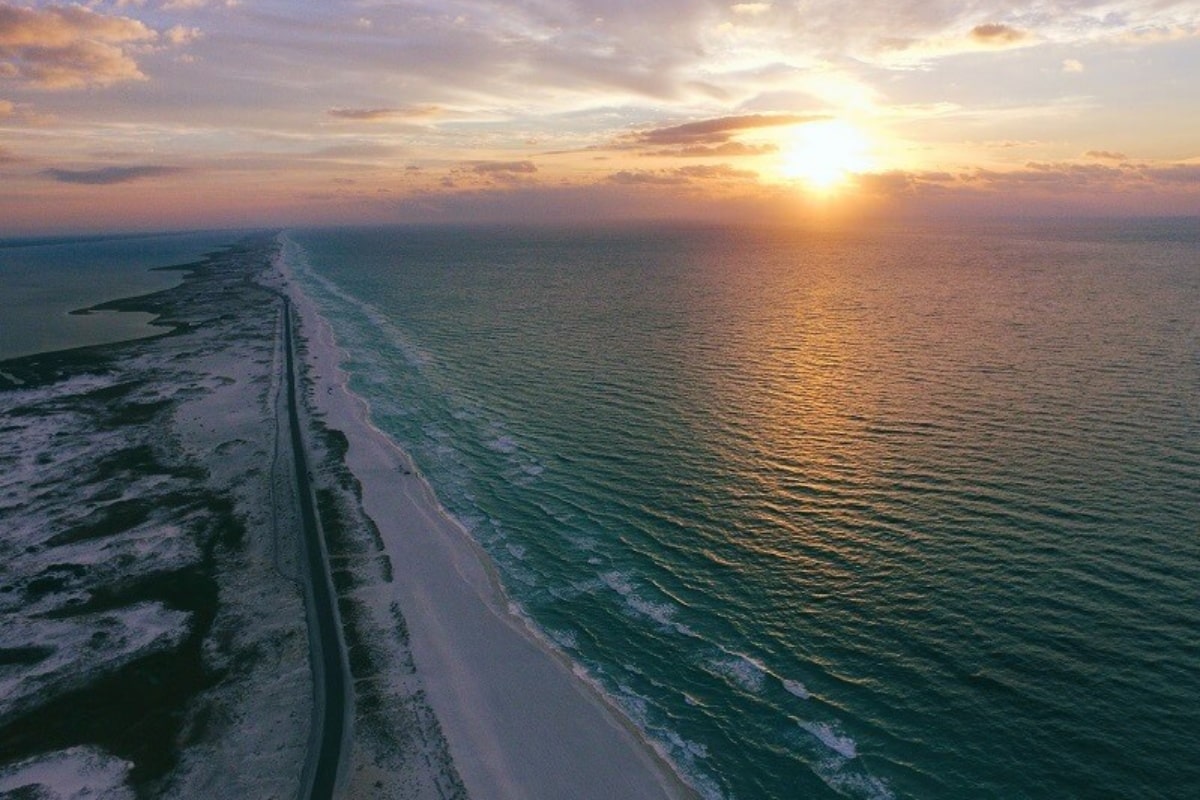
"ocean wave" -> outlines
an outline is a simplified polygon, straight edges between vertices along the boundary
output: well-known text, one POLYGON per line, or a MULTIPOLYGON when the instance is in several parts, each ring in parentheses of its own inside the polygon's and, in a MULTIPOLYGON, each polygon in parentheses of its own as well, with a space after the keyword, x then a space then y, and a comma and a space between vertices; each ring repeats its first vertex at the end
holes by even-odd
POLYGON ((710 672, 729 678, 746 690, 756 694, 761 693, 766 683, 767 671, 761 662, 743 654, 733 653, 731 657, 725 657, 709 660, 705 665, 710 672))
MULTIPOLYGON (((1049 569, 1118 609, 1133 601, 1120 587, 1172 589, 1182 583, 1179 523, 1191 522, 1188 488, 1200 460, 1177 424, 1193 372, 1163 372, 1169 395, 1116 394, 1120 419, 1115 429, 1100 415, 1072 415, 1088 424, 1045 469, 1021 470, 1024 457, 1054 442, 1050 415, 1009 414, 1055 396, 1061 376, 1093 375, 1094 359, 1042 374, 1031 398, 1016 392, 1008 371, 977 378, 974 346, 993 354, 990 327, 923 364, 912 344, 935 329, 909 328, 911 306, 970 315, 979 307, 970 294, 938 265, 958 251, 911 252, 914 267, 894 274, 913 302, 893 305, 867 281, 839 277, 882 265, 831 240, 828 253, 853 270, 775 270, 787 256, 825 262, 824 251, 727 242, 725 251, 692 248, 693 234, 664 251, 657 233, 654 247, 620 239, 621 272, 585 248, 570 251, 587 269, 563 270, 553 257, 526 246, 511 255, 532 280, 556 286, 499 340, 478 336, 480 312, 527 300, 508 279, 494 284, 494 240, 463 251, 465 268, 454 277, 473 293, 449 292, 440 263, 389 271, 386 263, 355 263, 345 247, 329 274, 376 305, 382 320, 348 306, 341 324, 361 328, 353 365, 378 407, 411 405, 412 417, 391 421, 395 438, 407 437, 440 497, 500 561, 506 584, 555 628, 568 610, 580 653, 612 693, 622 681, 655 699, 659 723, 711 748, 704 770, 740 796, 892 797, 886 782, 867 773, 863 762, 892 764, 876 728, 902 729, 869 684, 847 680, 868 656, 890 691, 905 699, 927 683, 947 701, 981 689, 942 678, 906 656, 908 645, 953 655, 964 644, 944 633, 968 618, 984 630, 1023 593, 1048 607, 1027 577, 1049 569), (1132 437, 1162 449, 1167 469, 1152 459, 1115 461, 1132 421, 1148 420, 1172 435, 1132 437), (1135 505, 1154 511, 1172 540, 1155 539, 1138 520, 1138 536, 1109 537, 1135 521, 1126 512, 1135 505), (796 315, 791 301, 811 289, 828 289, 837 300, 796 315), (707 282, 735 256, 758 281, 707 282), (613 276, 642 285, 661 277, 658 293, 606 294, 613 276), (1074 563, 1064 559, 1085 527, 1102 545, 1074 563), (405 338, 389 320, 437 351, 391 355, 405 338), (879 746, 878 760, 862 758, 852 731, 879 746), (722 314, 669 316, 677 309, 704 311, 719 295, 722 314), (1090 481, 1109 490, 1097 503, 1079 494, 1090 481), (1005 581, 980 582, 1008 564, 1005 581), (483 522, 471 514, 475 498, 486 507, 483 522), (1107 462, 1088 442, 1117 454, 1107 462), (566 320, 578 336, 560 336, 566 320), (779 288, 778 303, 760 287, 779 288), (875 302, 886 315, 865 316, 875 302), (1131 562, 1142 572, 1117 572, 1131 562)), ((968 732, 952 720, 929 718, 921 734, 965 761, 961 781, 969 781, 978 738, 1010 734, 989 714, 968 732)), ((1028 775, 1015 775, 1016 786, 1061 787, 1066 780, 1030 746, 1028 775)), ((1053 618, 1030 631, 1085 630, 1061 593, 1053 618)), ((1181 759, 1178 743, 1140 755, 1144 768, 1181 759)), ((996 308, 1021 311, 1025 298, 996 284, 996 308)), ((1146 610, 1173 641, 1184 642, 1167 613, 1146 610)), ((909 784, 939 791, 939 781, 908 775, 909 784)), ((1094 787, 1098 778, 1076 770, 1069 780, 1094 787)), ((1163 294, 1178 320, 1187 306, 1163 294)), ((1174 697, 1171 689, 1147 689, 1145 697, 1174 697)), ((673 752, 671 735, 653 733, 673 752)), ((964 267, 964 277, 993 277, 964 267)), ((1177 335, 1163 344, 1187 348, 1177 335)))
POLYGON ((846 768, 849 763, 845 759, 835 756, 828 759, 818 760, 814 766, 814 772, 824 783, 840 795, 858 800, 895 800, 896 796, 887 783, 877 777, 860 770, 846 768))
POLYGON ((854 739, 839 730, 829 723, 807 721, 799 723, 802 728, 813 736, 825 746, 846 759, 853 759, 857 757, 857 745, 854 739))
POLYGON ((633 586, 629 575, 618 572, 607 572, 600 575, 601 580, 623 599, 625 607, 636 614, 652 619, 663 628, 674 630, 683 635, 698 638, 698 634, 685 624, 676 621, 674 617, 678 610, 678 606, 668 603, 657 603, 647 600, 640 596, 633 586))
POLYGON ((651 701, 625 684, 620 684, 614 696, 628 717, 642 730, 647 733, 649 742, 666 762, 674 765, 680 777, 705 800, 727 800, 718 783, 696 762, 708 759, 709 749, 702 744, 688 740, 669 727, 655 724, 652 719, 654 706, 651 701))

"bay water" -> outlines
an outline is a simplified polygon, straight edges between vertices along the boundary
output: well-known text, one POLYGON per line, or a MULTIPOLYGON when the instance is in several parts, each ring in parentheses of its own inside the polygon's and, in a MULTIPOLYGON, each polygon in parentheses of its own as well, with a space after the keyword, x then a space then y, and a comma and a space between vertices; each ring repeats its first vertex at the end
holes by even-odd
POLYGON ((157 269, 193 263, 209 252, 241 238, 237 233, 190 232, 185 233, 0 241, 0 359, 139 338, 159 332, 148 324, 153 317, 147 313, 106 311, 83 314, 71 313, 109 301, 150 293, 179 284, 183 273, 157 269))

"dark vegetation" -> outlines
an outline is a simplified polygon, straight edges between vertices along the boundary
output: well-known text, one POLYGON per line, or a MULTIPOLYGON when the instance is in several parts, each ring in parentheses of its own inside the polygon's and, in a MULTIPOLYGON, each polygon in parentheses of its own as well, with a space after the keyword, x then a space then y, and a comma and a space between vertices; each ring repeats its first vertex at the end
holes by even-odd
MULTIPOLYGON (((27 604, 69 591, 68 600, 44 613, 44 617, 64 619, 152 601, 189 614, 188 634, 178 647, 145 655, 78 688, 54 696, 15 717, 0 718, 0 760, 11 763, 31 755, 79 745, 95 745, 133 763, 132 779, 139 796, 151 798, 176 763, 181 739, 202 736, 206 722, 204 708, 188 718, 189 706, 199 693, 221 681, 225 672, 205 657, 204 646, 218 611, 218 553, 238 550, 246 529, 230 496, 206 488, 207 469, 186 457, 170 440, 170 415, 177 401, 144 395, 144 386, 162 378, 127 366, 138 356, 154 350, 156 338, 23 357, 0 364, 16 381, 0 376, 0 391, 49 385, 77 375, 117 376, 116 383, 60 399, 13 409, 12 415, 78 414, 85 422, 83 429, 94 432, 121 430, 121 440, 72 476, 72 486, 87 492, 96 508, 79 519, 63 519, 61 528, 36 546, 48 551, 89 542, 113 541, 150 522, 181 526, 196 544, 200 559, 185 565, 117 564, 118 569, 98 570, 65 559, 3 588, 7 595, 17 591, 27 604), (122 487, 153 477, 165 477, 161 488, 122 498, 122 487)), ((266 253, 261 240, 177 269, 188 273, 182 285, 154 294, 108 303, 96 308, 146 311, 157 314, 163 337, 181 336, 203 323, 188 316, 231 301, 222 284, 247 282, 255 261, 239 257, 254 248, 266 253)), ((31 645, 0 649, 0 669, 14 669, 39 663, 55 653, 52 647, 31 645)), ((97 629, 90 646, 104 648, 108 633, 97 629)), ((47 452, 39 463, 54 461, 47 452)))

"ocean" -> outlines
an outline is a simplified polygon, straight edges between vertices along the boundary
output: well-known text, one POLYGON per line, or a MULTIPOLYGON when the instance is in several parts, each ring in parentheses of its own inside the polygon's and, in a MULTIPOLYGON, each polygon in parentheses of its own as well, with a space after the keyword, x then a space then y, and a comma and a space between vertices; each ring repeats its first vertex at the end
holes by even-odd
POLYGON ((75 314, 71 312, 110 301, 166 289, 181 282, 182 272, 154 270, 193 262, 214 249, 236 240, 240 234, 224 233, 187 233, 0 241, 0 360, 38 353, 141 338, 161 331, 150 326, 151 314, 109 311, 75 314))
POLYGON ((394 228, 294 231, 285 235, 285 257, 345 348, 352 389, 369 402, 373 422, 410 453, 445 505, 493 557, 513 605, 619 705, 653 745, 707 798, 1192 798, 1200 787, 1200 229, 1195 220, 1002 224, 939 229, 827 231, 673 226, 609 229, 394 228))

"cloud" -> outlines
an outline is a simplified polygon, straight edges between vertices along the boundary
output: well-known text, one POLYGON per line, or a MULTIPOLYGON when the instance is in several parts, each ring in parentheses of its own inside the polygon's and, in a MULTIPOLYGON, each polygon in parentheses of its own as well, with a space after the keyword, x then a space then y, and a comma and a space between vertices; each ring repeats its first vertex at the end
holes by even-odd
POLYGON ((36 113, 29 104, 25 103, 18 104, 8 100, 0 99, 0 120, 10 120, 14 123, 20 123, 32 127, 42 126, 51 124, 57 120, 53 115, 36 113))
POLYGON ((1044 145, 1044 142, 1037 140, 997 140, 981 142, 980 145, 989 149, 998 149, 1003 150, 1023 148, 1036 148, 1044 145))
POLYGON ((1128 28, 1118 38, 1122 43, 1134 45, 1155 44, 1185 40, 1200 37, 1200 25, 1194 17, 1190 22, 1174 22, 1151 24, 1128 28))
POLYGON ((753 180, 758 177, 756 172, 748 170, 737 169, 727 164, 719 164, 715 165, 696 165, 677 168, 674 172, 684 177, 702 180, 753 180))
POLYGON ((769 154, 778 151, 778 146, 770 143, 758 144, 750 144, 732 141, 714 145, 697 144, 673 149, 660 150, 648 154, 654 156, 677 157, 710 157, 753 156, 769 154))
POLYGON ((757 16, 765 13, 771 10, 771 3, 765 2, 747 2, 743 3, 734 3, 730 8, 733 13, 738 15, 757 16))
POLYGON ((767 128, 791 126, 828 119, 827 115, 805 114, 751 114, 715 118, 639 131, 627 136, 611 147, 620 150, 640 150, 640 155, 652 157, 689 158, 752 157, 778 152, 778 145, 768 142, 742 142, 735 138, 742 134, 767 128), (648 150, 647 146, 659 149, 648 150))
POLYGON ((756 114, 723 117, 644 131, 636 134, 636 141, 643 144, 666 145, 718 145, 728 142, 738 133, 749 130, 794 125, 826 119, 825 115, 779 115, 756 114))
POLYGON ((677 185, 687 183, 688 179, 684 176, 668 172, 644 170, 624 170, 608 175, 607 180, 613 183, 625 185, 677 185))
POLYGON ((201 30, 194 27, 189 28, 182 25, 175 25, 164 32, 164 37, 173 45, 180 46, 191 43, 202 36, 201 30))
MULTIPOLYGON (((172 11, 190 11, 206 7, 210 5, 209 0, 168 0, 160 5, 163 10, 172 11)), ((241 4, 239 0, 219 0, 218 2, 210 4, 232 8, 241 4)))
POLYGON ((1177 163, 1173 164, 1149 167, 1143 168, 1142 172, 1149 180, 1169 184, 1179 184, 1194 185, 1195 189, 1200 189, 1200 163, 1177 163))
POLYGON ((1076 74, 1084 72, 1084 67, 1083 63, 1076 59, 1065 59, 1062 63, 1062 72, 1070 74, 1076 74))
POLYGON ((1088 198, 1150 192, 1170 194, 1200 194, 1200 163, 1184 162, 1157 164, 1137 164, 1123 163, 1116 165, 1064 162, 1028 162, 1024 167, 1011 170, 971 169, 955 174, 927 171, 890 171, 856 176, 859 188, 880 195, 916 195, 947 194, 1035 197, 1088 198))
POLYGON ((21 160, 7 148, 0 146, 0 165, 10 163, 15 163, 21 160))
POLYGON ((1089 150, 1084 155, 1089 158, 1114 160, 1123 161, 1127 159, 1126 153, 1104 150, 1089 150))
POLYGON ((308 156, 315 159, 353 160, 360 159, 384 159, 391 158, 406 152, 405 148, 393 143, 387 143, 368 141, 335 144, 323 147, 311 152, 308 156))
POLYGON ((379 122, 397 119, 412 120, 431 118, 439 115, 442 111, 439 107, 432 105, 422 106, 361 108, 336 107, 326 110, 327 115, 341 120, 365 122, 379 122))
POLYGON ((146 178, 162 177, 176 174, 185 171, 179 167, 148 165, 121 167, 116 166, 82 170, 74 170, 53 168, 44 170, 42 174, 60 183, 91 185, 109 185, 126 183, 146 178))
POLYGON ((126 17, 104 15, 79 5, 36 8, 20 6, 0 0, 0 78, 15 79, 41 88, 62 89, 108 86, 120 82, 145 78, 129 51, 130 46, 156 39, 157 33, 140 22, 126 17))
POLYGON ((332 108, 327 110, 327 115, 340 119, 356 121, 380 121, 392 118, 397 114, 397 109, 393 108, 332 108))
POLYGON ((493 161, 476 162, 471 165, 471 171, 480 174, 495 174, 499 173, 520 174, 531 174, 537 172, 537 166, 531 161, 525 160, 523 161, 511 161, 507 162, 493 161))
POLYGON ((972 28, 970 35, 973 40, 990 45, 1004 45, 1016 43, 1026 38, 1028 34, 1023 31, 1002 23, 985 23, 972 28))
POLYGON ((460 172, 464 171, 484 179, 486 183, 518 184, 523 183, 531 183, 531 177, 537 173, 538 169, 534 162, 528 160, 508 161, 487 161, 467 162, 460 172))
POLYGON ((859 189, 871 194, 890 195, 897 195, 911 192, 917 184, 918 178, 917 174, 898 170, 891 170, 883 172, 857 174, 854 179, 855 184, 859 189))
POLYGON ((655 170, 623 170, 607 175, 607 182, 628 185, 641 185, 664 186, 689 184, 695 181, 753 182, 759 176, 753 171, 737 169, 727 164, 693 165, 671 169, 655 170))

